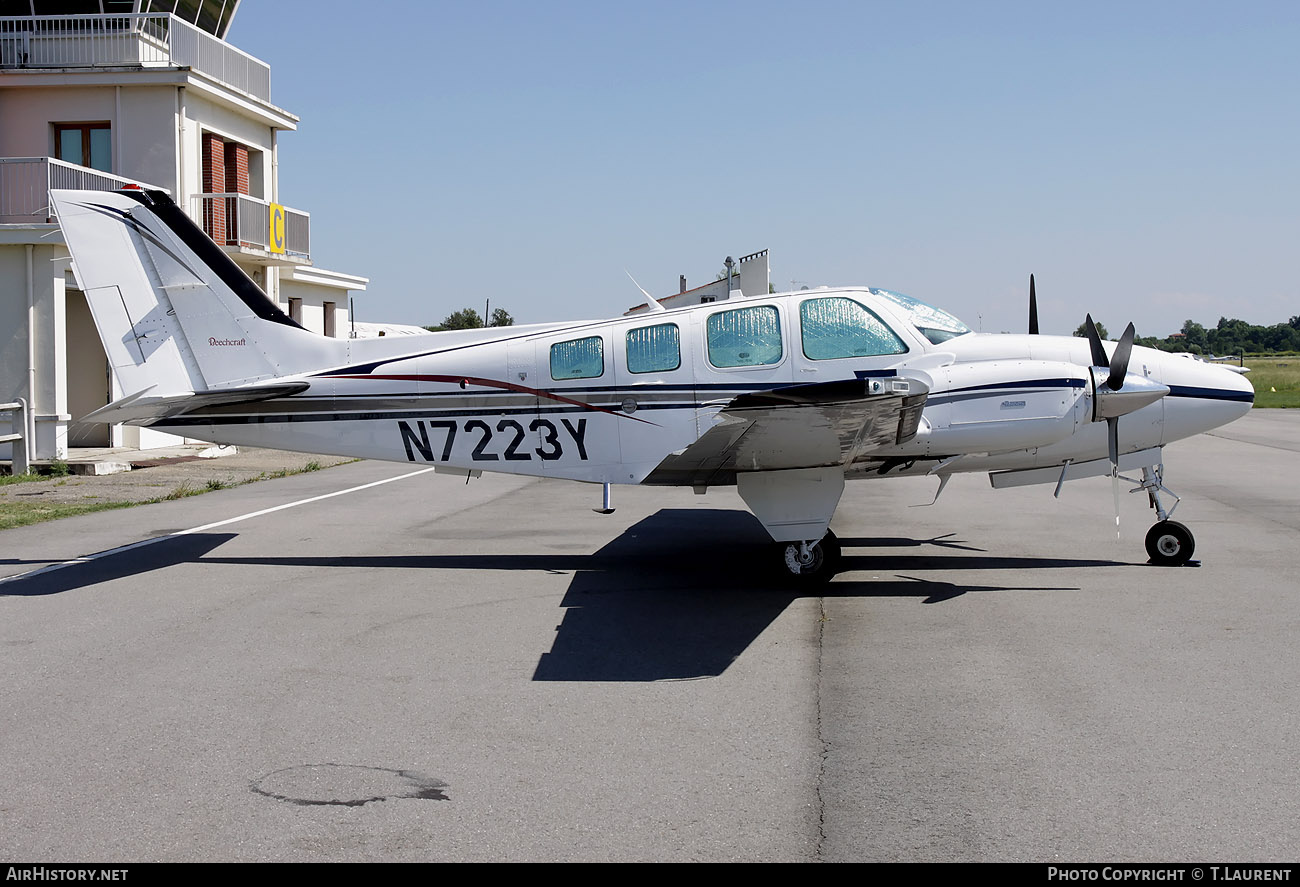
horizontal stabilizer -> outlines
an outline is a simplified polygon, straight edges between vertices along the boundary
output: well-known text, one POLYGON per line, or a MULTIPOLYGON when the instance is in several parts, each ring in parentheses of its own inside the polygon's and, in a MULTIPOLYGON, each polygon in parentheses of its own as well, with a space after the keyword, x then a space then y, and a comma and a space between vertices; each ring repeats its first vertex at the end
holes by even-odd
POLYGON ((107 405, 83 417, 80 421, 110 424, 150 424, 154 421, 179 416, 196 410, 217 406, 257 402, 300 393, 311 387, 307 381, 300 381, 238 388, 193 392, 176 395, 150 397, 146 389, 107 405))

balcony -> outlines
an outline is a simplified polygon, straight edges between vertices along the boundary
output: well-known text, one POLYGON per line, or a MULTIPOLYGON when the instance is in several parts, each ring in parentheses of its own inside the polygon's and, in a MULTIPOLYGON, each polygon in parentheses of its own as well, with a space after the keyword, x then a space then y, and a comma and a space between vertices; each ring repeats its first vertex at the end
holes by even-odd
MULTIPOLYGON (((194 194, 190 215, 217 244, 226 247, 227 251, 258 264, 310 265, 310 213, 258 200, 242 194, 194 194)), ((151 184, 106 173, 47 157, 30 158, 0 158, 0 225, 46 225, 54 223, 49 192, 52 188, 113 191, 131 183, 150 190, 167 190, 151 184)))
POLYGON ((53 222, 49 193, 50 189, 117 190, 128 184, 136 184, 148 189, 164 190, 157 186, 117 176, 47 157, 30 158, 0 158, 0 224, 48 224, 53 222))
POLYGON ((269 65, 171 14, 97 15, 29 16, 0 16, 0 70, 117 67, 185 67, 270 104, 270 69, 269 65))
POLYGON ((234 193, 194 194, 191 215, 215 242, 244 257, 267 264, 297 264, 310 263, 310 215, 305 212, 255 199, 247 195, 234 193))

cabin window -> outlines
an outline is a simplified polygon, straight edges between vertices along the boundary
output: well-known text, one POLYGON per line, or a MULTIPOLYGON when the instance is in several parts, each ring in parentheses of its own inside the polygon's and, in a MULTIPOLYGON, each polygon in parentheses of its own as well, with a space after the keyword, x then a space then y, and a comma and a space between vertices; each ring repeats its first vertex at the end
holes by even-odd
POLYGON ((801 333, 804 354, 811 360, 821 360, 907 353, 908 349, 899 337, 875 314, 857 302, 842 296, 804 300, 800 307, 801 333))
POLYGON ((596 336, 553 344, 550 349, 550 366, 552 379, 557 380, 596 378, 604 373, 602 337, 596 336))
POLYGON ((629 330, 626 339, 627 366, 630 373, 646 373, 675 370, 680 367, 680 334, 676 324, 669 323, 629 330))
POLYGON ((722 367, 764 366, 779 363, 783 357, 779 314, 775 306, 757 306, 724 311, 711 315, 707 321, 707 335, 709 359, 714 366, 722 367))
POLYGON ((870 291, 875 295, 888 300, 904 310, 915 327, 927 340, 934 344, 939 344, 953 338, 972 332, 963 322, 947 312, 924 303, 911 297, 899 293, 874 288, 870 291))

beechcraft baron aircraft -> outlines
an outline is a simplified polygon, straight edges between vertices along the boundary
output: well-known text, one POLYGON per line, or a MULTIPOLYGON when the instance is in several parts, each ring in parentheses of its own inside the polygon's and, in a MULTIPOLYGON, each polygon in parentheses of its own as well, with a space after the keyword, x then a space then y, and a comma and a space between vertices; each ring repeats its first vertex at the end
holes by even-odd
POLYGON ((135 424, 214 442, 434 465, 463 475, 487 470, 604 484, 606 509, 610 484, 690 485, 698 491, 732 483, 775 542, 789 576, 820 581, 832 575, 840 548, 829 526, 847 480, 934 474, 943 486, 955 472, 988 471, 996 488, 1073 479, 1111 475, 1118 496, 1119 471, 1137 471, 1159 519, 1146 539, 1154 563, 1179 565, 1193 554, 1193 535, 1165 510, 1161 450, 1173 441, 1226 424, 1249 411, 1255 393, 1244 375, 1134 345, 1132 324, 1117 344, 1103 343, 1088 318, 1089 339, 1038 335, 1031 278, 1030 335, 977 335, 950 314, 879 288, 825 289, 741 298, 667 311, 650 299, 651 312, 609 320, 432 333, 426 336, 342 340, 313 335, 287 316, 163 193, 129 188, 119 192, 53 191, 52 196, 84 292, 124 397, 87 416, 92 421, 135 424))

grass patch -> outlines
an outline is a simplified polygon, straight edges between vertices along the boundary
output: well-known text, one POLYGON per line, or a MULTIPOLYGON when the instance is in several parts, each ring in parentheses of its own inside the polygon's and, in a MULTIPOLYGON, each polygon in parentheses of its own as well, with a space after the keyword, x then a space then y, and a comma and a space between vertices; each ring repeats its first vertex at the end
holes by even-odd
POLYGON ((1251 371, 1247 377, 1256 391, 1255 408, 1300 408, 1300 357, 1275 357, 1246 358, 1245 364, 1251 371))
POLYGON ((13 528, 61 518, 128 507, 142 503, 130 502, 55 503, 6 502, 0 508, 0 530, 13 528))
POLYGON ((71 473, 71 469, 67 462, 60 460, 56 460, 46 465, 32 467, 27 473, 18 475, 10 474, 0 475, 0 485, 46 480, 53 477, 68 477, 71 473))
MULTIPOLYGON (((229 481, 211 479, 198 486, 185 482, 166 493, 152 498, 130 501, 93 502, 88 500, 99 498, 92 493, 87 493, 81 502, 69 503, 10 501, 0 502, 0 530, 8 529, 73 516, 182 499, 218 490, 229 489, 263 480, 284 477, 321 470, 325 468, 316 459, 299 468, 282 469, 243 480, 229 481)), ((66 475, 66 463, 62 463, 65 469, 61 474, 29 474, 0 476, 0 485, 49 480, 54 476, 66 475)), ((63 485, 67 481, 61 481, 56 485, 63 485)), ((361 461, 354 459, 348 462, 361 461)))

